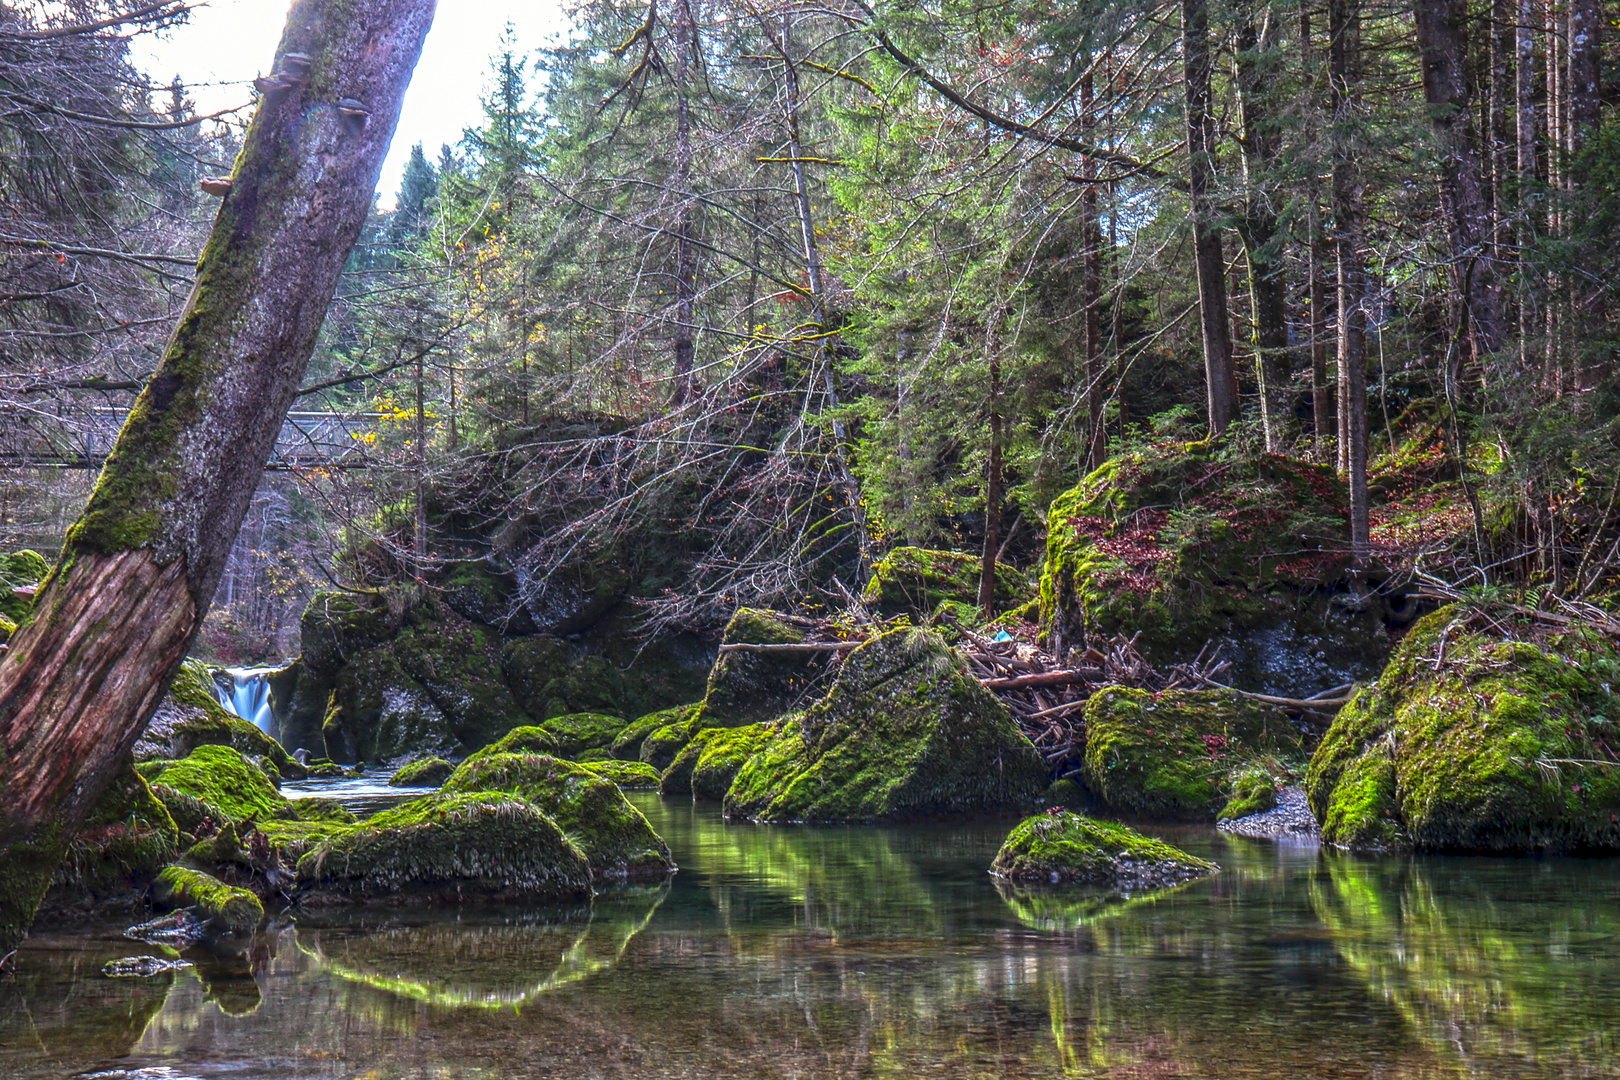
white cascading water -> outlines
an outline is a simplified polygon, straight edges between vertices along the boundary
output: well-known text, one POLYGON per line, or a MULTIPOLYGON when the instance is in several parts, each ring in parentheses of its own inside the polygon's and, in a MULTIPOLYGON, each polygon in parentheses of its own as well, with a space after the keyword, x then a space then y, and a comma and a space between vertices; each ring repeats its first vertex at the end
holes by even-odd
POLYGON ((270 688, 267 676, 275 668, 256 668, 252 669, 228 669, 223 673, 231 680, 228 686, 222 678, 216 677, 215 683, 217 695, 222 705, 240 717, 253 723, 267 734, 276 737, 275 722, 270 705, 270 688))

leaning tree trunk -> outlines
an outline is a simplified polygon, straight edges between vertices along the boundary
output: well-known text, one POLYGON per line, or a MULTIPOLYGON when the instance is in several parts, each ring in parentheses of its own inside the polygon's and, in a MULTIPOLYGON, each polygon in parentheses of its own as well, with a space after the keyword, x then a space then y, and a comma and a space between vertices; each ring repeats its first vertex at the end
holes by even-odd
POLYGON ((62 555, 0 665, 0 952, 11 950, 26 932, 67 841, 143 730, 202 622, 235 536, 307 364, 344 263, 366 218, 403 95, 433 16, 435 0, 375 0, 359 5, 328 0, 294 0, 277 54, 275 85, 262 98, 198 268, 194 288, 155 373, 138 397, 80 520, 70 530, 62 555))

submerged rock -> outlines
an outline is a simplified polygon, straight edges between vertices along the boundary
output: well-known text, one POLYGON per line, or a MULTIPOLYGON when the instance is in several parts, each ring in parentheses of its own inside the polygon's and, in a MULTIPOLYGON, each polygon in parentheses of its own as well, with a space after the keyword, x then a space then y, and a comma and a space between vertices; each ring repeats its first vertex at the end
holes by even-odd
POLYGON ((1306 788, 1326 842, 1353 848, 1415 848, 1426 851, 1513 854, 1620 850, 1620 661, 1613 644, 1594 632, 1572 628, 1536 635, 1510 611, 1492 612, 1491 621, 1539 640, 1509 640, 1476 629, 1468 611, 1450 606, 1416 621, 1378 682, 1359 691, 1341 711, 1310 762, 1306 788))
POLYGON ((473 898, 538 901, 579 901, 591 896, 591 871, 585 857, 551 818, 518 797, 492 792, 426 796, 383 812, 309 850, 297 862, 297 878, 302 892, 336 898, 458 901, 473 898))
POLYGON ((1266 754, 1299 755, 1299 734, 1282 711, 1227 691, 1175 691, 1154 695, 1142 690, 1113 687, 1094 695, 1085 709, 1087 740, 1081 775, 1087 788, 1113 810, 1127 815, 1176 820, 1214 820, 1226 803, 1230 774, 1250 766, 1254 759, 1266 754))
MULTIPOLYGON (((977 606, 982 562, 982 556, 958 552, 938 551, 915 547, 900 547, 892 550, 872 566, 872 575, 862 596, 863 601, 889 615, 905 613, 926 614, 946 603, 968 606, 977 606)), ((1019 572, 1009 566, 997 565, 995 597, 998 611, 1017 606, 1029 598, 1030 588, 1019 572)))
POLYGON ((257 895, 248 890, 230 886, 210 875, 197 870, 172 865, 161 873, 153 887, 153 900, 163 907, 193 909, 204 924, 218 931, 235 934, 251 934, 263 919, 263 906, 257 895))
POLYGON ((634 877, 659 876, 676 869, 668 848, 641 812, 627 802, 618 787, 587 766, 535 754, 489 754, 467 760, 444 785, 440 793, 447 796, 494 791, 520 798, 554 821, 585 856, 593 873, 599 877, 634 877))
POLYGON ((901 628, 874 637, 849 654, 828 694, 797 717, 784 720, 777 734, 742 767, 725 799, 725 813, 765 821, 865 821, 1030 808, 1046 785, 1046 771, 1039 754, 1019 730, 1005 706, 962 669, 956 656, 933 634, 901 628))
POLYGON ((738 728, 711 728, 698 732, 678 754, 659 780, 660 794, 690 794, 697 798, 722 799, 730 788, 736 775, 751 756, 766 745, 775 734, 772 724, 759 723, 738 728))
POLYGON ((1060 810, 1032 816, 1015 827, 1001 846, 991 867, 992 874, 1009 879, 1056 883, 1068 881, 1108 884, 1126 888, 1163 887, 1218 872, 1219 867, 1117 823, 1099 821, 1076 813, 1060 810))
POLYGON ((411 762, 403 766, 390 777, 389 784, 396 787, 417 786, 439 786, 453 773, 455 766, 450 762, 440 757, 430 757, 411 762))
POLYGON ((179 971, 192 967, 192 962, 176 958, 172 959, 147 955, 111 959, 102 966, 101 973, 108 978, 141 978, 179 971))

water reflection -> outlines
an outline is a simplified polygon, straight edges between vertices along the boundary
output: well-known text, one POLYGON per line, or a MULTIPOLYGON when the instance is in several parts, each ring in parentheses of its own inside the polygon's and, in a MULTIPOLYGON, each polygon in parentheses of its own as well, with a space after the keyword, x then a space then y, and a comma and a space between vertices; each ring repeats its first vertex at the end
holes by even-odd
POLYGON ((326 913, 262 936, 242 955, 210 959, 171 980, 111 981, 96 973, 125 944, 89 937, 30 943, 22 976, 0 988, 0 1076, 62 1076, 101 1065, 260 1077, 783 1077, 1383 1078, 1604 1076, 1620 1072, 1620 906, 1618 862, 1372 859, 1224 838, 1202 829, 1166 830, 1166 838, 1227 868, 1213 878, 1141 896, 999 887, 985 871, 1006 824, 894 829, 766 828, 723 824, 711 807, 636 795, 684 868, 669 885, 600 896, 589 910, 326 913))

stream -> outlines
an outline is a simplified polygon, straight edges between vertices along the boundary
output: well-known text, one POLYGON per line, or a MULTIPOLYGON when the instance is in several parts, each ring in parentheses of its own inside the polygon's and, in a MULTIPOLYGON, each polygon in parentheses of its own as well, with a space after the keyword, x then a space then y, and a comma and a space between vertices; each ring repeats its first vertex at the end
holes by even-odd
MULTIPOLYGON (((238 956, 190 951, 191 969, 139 980, 102 977, 105 960, 153 950, 121 938, 121 924, 34 935, 22 948, 17 976, 0 978, 0 1077, 190 1078, 889 1077, 1307 1078, 1594 1077, 1620 1074, 1620 860, 1363 857, 1222 836, 1205 827, 1148 827, 1148 831, 1222 864, 1220 875, 1168 892, 1129 897, 1091 889, 1025 891, 1001 887, 984 871, 1010 823, 864 828, 726 825, 714 804, 631 794, 671 846, 682 869, 667 885, 606 890, 590 908, 437 912, 377 908, 310 911, 273 925, 238 956)), ((297 786, 376 808, 386 793, 351 781, 297 786)))

